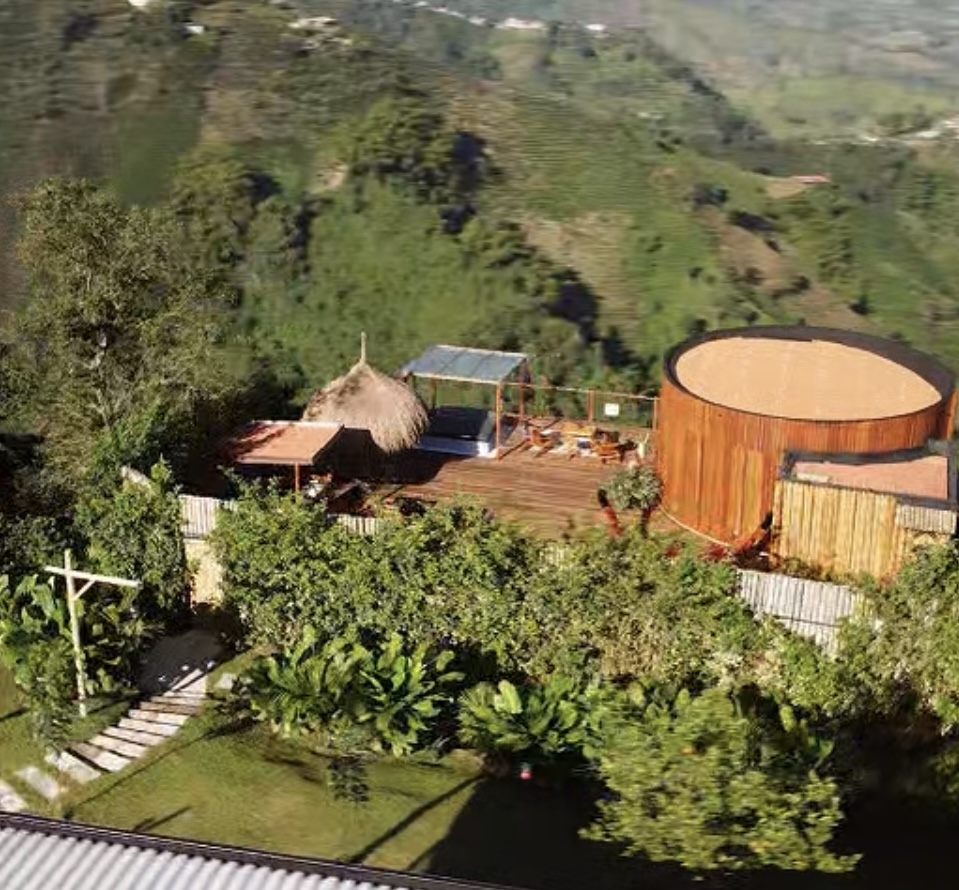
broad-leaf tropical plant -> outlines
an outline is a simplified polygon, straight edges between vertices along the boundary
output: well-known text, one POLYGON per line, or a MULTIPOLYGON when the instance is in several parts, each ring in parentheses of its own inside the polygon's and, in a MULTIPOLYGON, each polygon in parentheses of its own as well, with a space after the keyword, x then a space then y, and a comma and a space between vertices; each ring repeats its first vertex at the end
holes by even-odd
POLYGON ((484 682, 468 690, 461 698, 459 711, 460 737, 464 743, 488 753, 523 757, 533 760, 550 761, 576 759, 592 755, 605 709, 603 692, 596 686, 586 686, 568 677, 552 676, 544 684, 518 687, 504 678, 496 686, 484 682))
POLYGON ((367 659, 360 668, 357 692, 354 702, 354 717, 359 724, 372 724, 375 748, 388 748, 395 757, 410 754, 453 698, 449 691, 465 677, 462 672, 447 670, 454 656, 452 651, 446 650, 431 658, 427 644, 419 644, 410 654, 405 654, 401 636, 394 634, 380 649, 378 653, 367 659))
POLYGON ((315 629, 308 627, 299 643, 289 651, 257 660, 246 674, 239 691, 254 719, 265 722, 282 735, 312 735, 323 747, 353 753, 390 751, 394 756, 405 756, 420 746, 434 728, 446 705, 452 701, 452 687, 462 679, 462 674, 448 669, 453 656, 448 650, 433 656, 425 644, 407 652, 399 635, 394 635, 373 652, 350 637, 338 637, 320 645, 315 629))
POLYGON ((307 626, 299 643, 286 652, 261 658, 254 663, 243 678, 240 689, 254 719, 266 723, 275 731, 284 735, 299 735, 331 730, 335 718, 351 709, 350 700, 362 662, 368 658, 368 652, 360 645, 345 638, 337 638, 321 646, 314 629, 307 626))

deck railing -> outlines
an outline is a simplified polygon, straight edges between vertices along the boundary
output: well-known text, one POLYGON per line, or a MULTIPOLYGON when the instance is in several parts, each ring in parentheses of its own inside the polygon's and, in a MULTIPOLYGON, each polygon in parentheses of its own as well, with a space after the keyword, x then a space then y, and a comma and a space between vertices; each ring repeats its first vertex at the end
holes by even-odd
POLYGON ((505 382, 502 386, 502 410, 505 417, 521 421, 530 417, 552 417, 584 421, 614 428, 656 430, 658 421, 658 396, 620 392, 598 389, 556 386, 545 383, 505 382))

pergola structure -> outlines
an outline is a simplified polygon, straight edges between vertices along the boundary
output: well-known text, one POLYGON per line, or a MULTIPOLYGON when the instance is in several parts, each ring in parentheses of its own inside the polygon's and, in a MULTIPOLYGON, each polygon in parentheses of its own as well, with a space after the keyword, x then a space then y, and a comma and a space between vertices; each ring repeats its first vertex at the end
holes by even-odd
POLYGON ((294 490, 299 491, 301 484, 301 468, 313 466, 318 459, 336 440, 343 428, 342 424, 323 422, 295 421, 254 421, 228 441, 227 450, 233 462, 240 465, 255 466, 288 466, 293 468, 294 490))
MULTIPOLYGON (((531 379, 529 357, 523 353, 499 351, 447 345, 435 345, 427 348, 421 356, 409 362, 396 375, 408 383, 416 379, 430 380, 433 394, 431 407, 435 407, 436 384, 441 381, 491 386, 495 387, 495 439, 494 446, 497 458, 501 457, 500 451, 503 410, 503 385, 512 379, 525 383, 531 379)), ((520 387, 520 417, 523 413, 523 389, 520 387)))

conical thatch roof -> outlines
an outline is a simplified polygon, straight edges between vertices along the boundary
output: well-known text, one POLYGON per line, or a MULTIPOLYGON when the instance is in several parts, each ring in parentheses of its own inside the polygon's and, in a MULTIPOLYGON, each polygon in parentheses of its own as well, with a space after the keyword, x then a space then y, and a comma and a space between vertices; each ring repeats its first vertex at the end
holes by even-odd
POLYGON ((376 445, 388 454, 414 446, 426 428, 428 419, 425 407, 412 389, 403 383, 377 371, 365 361, 365 341, 361 350, 361 359, 343 376, 336 379, 312 397, 303 414, 303 420, 341 423, 346 428, 368 430, 376 445))

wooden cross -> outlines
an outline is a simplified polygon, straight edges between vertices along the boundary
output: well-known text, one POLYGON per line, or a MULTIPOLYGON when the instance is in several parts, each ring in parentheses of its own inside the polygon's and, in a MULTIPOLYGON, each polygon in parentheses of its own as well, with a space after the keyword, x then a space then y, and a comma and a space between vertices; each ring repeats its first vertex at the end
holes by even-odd
POLYGON ((70 620, 75 663, 80 717, 87 717, 86 700, 86 673, 80 635, 80 628, 77 607, 78 600, 97 582, 121 587, 140 588, 141 582, 117 577, 99 575, 78 571, 73 568, 71 551, 67 549, 64 554, 64 567, 52 566, 45 566, 45 570, 54 575, 63 576, 66 580, 67 601, 70 620), (86 582, 77 590, 75 584, 75 580, 82 580, 86 582))

